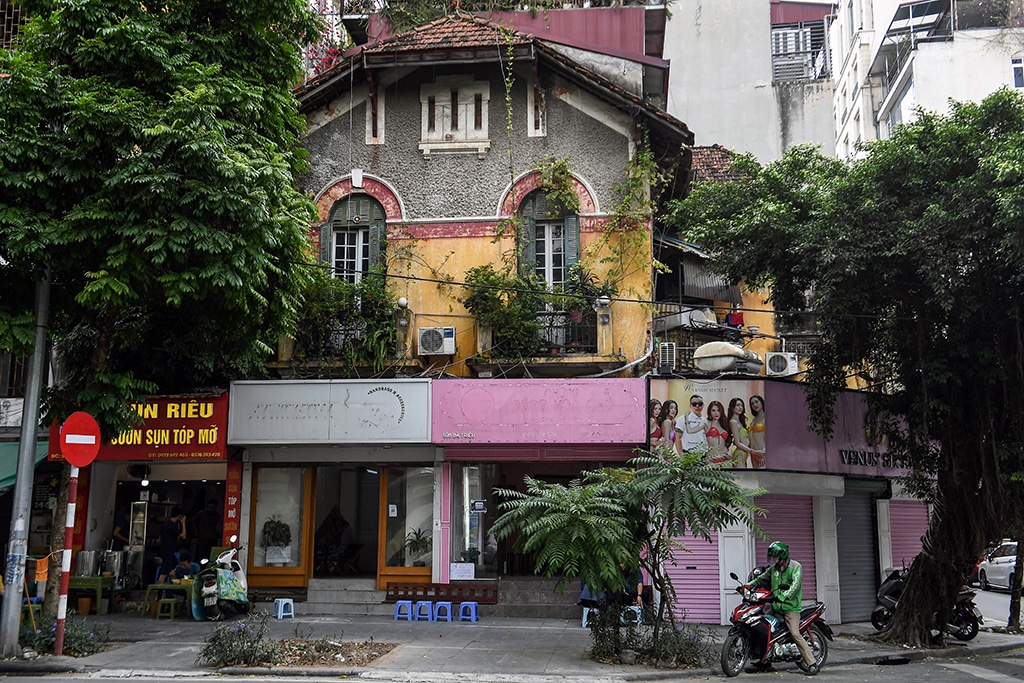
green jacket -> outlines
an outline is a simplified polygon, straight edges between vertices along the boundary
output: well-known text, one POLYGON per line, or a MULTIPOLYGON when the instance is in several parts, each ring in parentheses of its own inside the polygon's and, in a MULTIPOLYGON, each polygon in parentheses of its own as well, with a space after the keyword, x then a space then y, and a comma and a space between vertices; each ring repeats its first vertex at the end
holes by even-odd
POLYGON ((784 568, 780 570, 774 564, 766 571, 752 581, 751 585, 767 585, 770 578, 770 586, 773 593, 773 610, 780 612, 800 612, 802 605, 802 566, 795 560, 789 559, 784 568))

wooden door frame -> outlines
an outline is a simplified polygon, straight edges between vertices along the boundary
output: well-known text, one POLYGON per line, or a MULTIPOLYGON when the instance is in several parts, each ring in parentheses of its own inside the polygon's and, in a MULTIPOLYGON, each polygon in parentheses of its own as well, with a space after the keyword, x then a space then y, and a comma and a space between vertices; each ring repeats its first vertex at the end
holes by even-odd
POLYGON ((409 583, 430 584, 432 577, 432 567, 387 567, 386 562, 387 512, 388 500, 387 493, 390 467, 384 464, 381 468, 379 503, 378 534, 378 546, 377 577, 376 586, 378 590, 386 590, 389 583, 409 583))
MULTIPOLYGON (((303 466, 302 538, 292 540, 300 542, 301 552, 299 565, 293 567, 253 566, 251 553, 246 575, 250 587, 307 587, 313 566, 313 533, 312 525, 315 518, 314 514, 315 468, 303 466)), ((260 464, 253 467, 250 500, 249 538, 255 543, 257 536, 257 505, 258 478, 261 467, 280 467, 280 465, 260 464)))

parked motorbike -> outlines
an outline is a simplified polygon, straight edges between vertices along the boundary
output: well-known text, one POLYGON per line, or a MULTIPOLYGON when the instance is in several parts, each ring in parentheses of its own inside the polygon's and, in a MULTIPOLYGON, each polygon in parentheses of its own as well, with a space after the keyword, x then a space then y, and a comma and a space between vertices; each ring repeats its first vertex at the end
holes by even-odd
MULTIPOLYGON (((950 620, 943 630, 959 640, 968 641, 976 637, 984 620, 982 614, 974 602, 976 592, 966 585, 960 589, 951 613, 950 620)), ((880 631, 887 627, 893 616, 906 582, 907 570, 893 570, 882 583, 877 592, 876 597, 878 604, 872 613, 871 620, 873 626, 880 631)), ((933 617, 933 622, 937 622, 938 614, 933 617)))
MULTIPOLYGON (((737 676, 749 662, 764 666, 774 662, 796 662, 803 671, 809 669, 789 631, 781 614, 768 613, 773 593, 768 588, 754 588, 740 584, 736 589, 743 597, 741 604, 737 605, 731 617, 733 625, 724 641, 721 656, 721 663, 724 673, 729 677, 737 676)), ((821 601, 801 610, 800 621, 800 631, 810 647, 819 668, 825 663, 828 655, 828 641, 833 640, 833 630, 823 617, 826 607, 821 601)), ((737 575, 730 572, 731 579, 739 582, 737 575)))
POLYGON ((247 580, 243 569, 237 558, 238 548, 235 544, 238 536, 231 536, 230 540, 231 546, 219 554, 213 562, 203 558, 203 567, 193 581, 191 595, 192 614, 195 620, 206 620, 219 621, 232 612, 240 614, 249 613, 251 606, 247 594, 247 580))

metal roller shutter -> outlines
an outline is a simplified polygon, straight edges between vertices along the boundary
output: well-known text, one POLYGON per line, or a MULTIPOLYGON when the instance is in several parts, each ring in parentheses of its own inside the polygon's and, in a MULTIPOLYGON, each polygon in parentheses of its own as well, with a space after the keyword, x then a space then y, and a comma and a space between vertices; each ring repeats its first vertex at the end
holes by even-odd
POLYGON ((689 552, 673 550, 674 563, 669 561, 666 571, 671 580, 677 596, 677 614, 690 623, 718 624, 721 620, 720 609, 718 542, 717 535, 713 535, 711 542, 688 535, 677 538, 689 552))
POLYGON ((845 496, 836 499, 840 601, 840 620, 844 623, 868 621, 874 607, 878 583, 872 493, 848 492, 845 496))
POLYGON ((891 500, 889 504, 891 537, 891 552, 893 565, 898 568, 904 566, 909 568, 922 547, 921 537, 926 533, 929 521, 928 507, 924 502, 909 500, 891 500))
POLYGON ((778 540, 788 544, 790 551, 790 556, 801 563, 803 576, 803 585, 802 596, 805 601, 816 599, 815 556, 812 498, 804 496, 767 495, 756 498, 756 503, 767 511, 767 517, 758 521, 768 536, 767 542, 757 539, 755 543, 755 557, 758 564, 767 563, 767 549, 771 542, 778 540))

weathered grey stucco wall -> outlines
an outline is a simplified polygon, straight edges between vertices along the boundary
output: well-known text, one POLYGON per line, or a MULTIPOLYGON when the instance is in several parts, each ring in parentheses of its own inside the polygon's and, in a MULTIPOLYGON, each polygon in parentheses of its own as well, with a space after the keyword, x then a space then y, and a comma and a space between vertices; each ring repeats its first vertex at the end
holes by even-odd
MULTIPOLYGON (((510 170, 504 83, 497 75, 490 76, 478 67, 475 78, 490 80, 488 127, 491 148, 482 160, 475 154, 434 154, 428 159, 419 151, 421 111, 419 96, 420 85, 443 73, 471 73, 469 68, 457 71, 421 69, 384 88, 385 144, 373 146, 365 144, 365 101, 308 134, 304 142, 311 155, 311 172, 301 181, 305 190, 315 195, 356 167, 391 183, 404 203, 408 219, 494 216, 513 175, 517 177, 534 168, 546 156, 570 159, 570 169, 593 188, 602 211, 613 205, 611 186, 623 177, 630 141, 620 132, 558 98, 569 94, 577 101, 575 88, 550 76, 541 78, 547 117, 546 137, 527 137, 527 106, 526 74, 517 73, 513 91, 512 174, 510 170)), ((615 118, 615 112, 603 114, 615 118)))
POLYGON ((832 157, 835 153, 834 127, 832 113, 832 102, 834 91, 834 81, 821 79, 810 81, 780 81, 773 85, 776 96, 776 104, 779 114, 779 131, 782 154, 793 146, 806 142, 811 142, 821 145, 821 153, 832 157))

